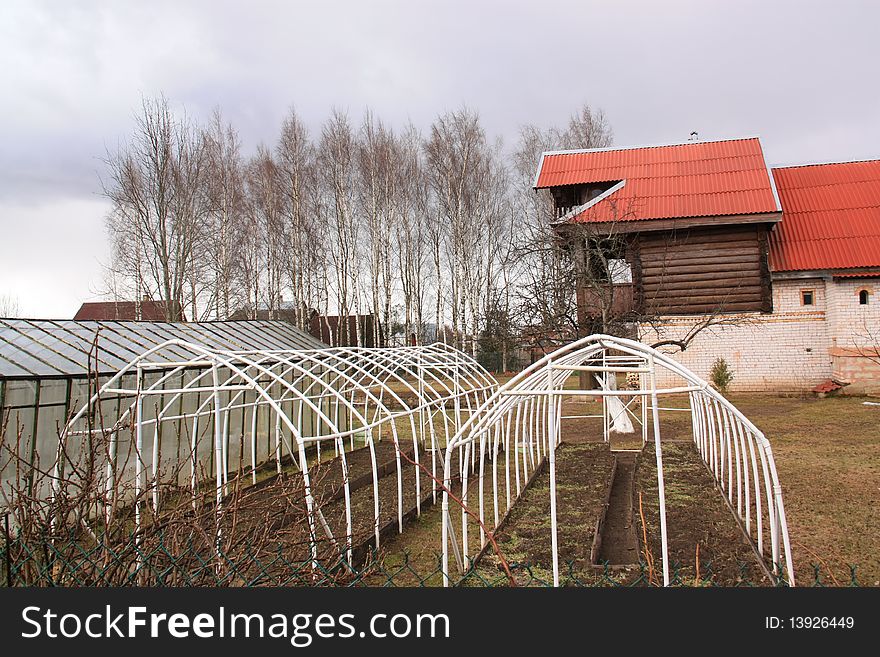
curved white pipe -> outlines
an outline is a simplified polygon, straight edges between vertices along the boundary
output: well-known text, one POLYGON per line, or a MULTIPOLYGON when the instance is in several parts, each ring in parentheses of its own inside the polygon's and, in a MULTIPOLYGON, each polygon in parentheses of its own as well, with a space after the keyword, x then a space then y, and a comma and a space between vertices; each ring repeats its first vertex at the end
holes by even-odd
MULTIPOLYGON (((463 447, 481 451, 479 458, 487 458, 481 437, 517 410, 514 433, 514 454, 517 498, 521 492, 518 458, 522 449, 524 469, 534 449, 547 445, 548 422, 542 425, 535 416, 536 405, 568 392, 564 390, 565 381, 579 368, 601 357, 607 371, 618 371, 605 358, 611 351, 650 364, 648 370, 652 376, 659 366, 688 382, 688 388, 653 388, 636 394, 656 396, 681 391, 688 391, 692 412, 693 438, 701 457, 732 504, 734 480, 737 487, 737 513, 743 521, 750 538, 752 505, 750 483, 754 484, 754 501, 757 526, 757 549, 761 552, 763 545, 763 511, 767 513, 771 542, 771 558, 774 569, 782 565, 780 550, 784 553, 784 565, 788 584, 795 585, 791 550, 778 475, 769 442, 760 430, 729 401, 691 371, 667 355, 633 340, 596 334, 565 346, 537 361, 499 388, 464 421, 459 431, 449 440, 444 458, 444 482, 448 489, 452 484, 452 455, 463 447), (753 473, 740 475, 749 468, 745 446, 749 448, 753 473), (746 493, 745 508, 740 501, 744 478, 746 493), (524 409, 526 418, 520 421, 519 412, 524 409), (763 478, 763 496, 758 477, 763 478)), ((443 492, 444 517, 442 529, 444 584, 448 585, 449 495, 443 492)), ((656 435, 658 477, 662 477, 660 441, 656 435)), ((668 584, 668 567, 664 535, 664 580, 668 584)), ((661 524, 665 530, 665 516, 661 490, 661 524)), ((654 406, 655 431, 658 417, 656 400, 654 406)), ((581 391, 583 395, 597 392, 581 391)))

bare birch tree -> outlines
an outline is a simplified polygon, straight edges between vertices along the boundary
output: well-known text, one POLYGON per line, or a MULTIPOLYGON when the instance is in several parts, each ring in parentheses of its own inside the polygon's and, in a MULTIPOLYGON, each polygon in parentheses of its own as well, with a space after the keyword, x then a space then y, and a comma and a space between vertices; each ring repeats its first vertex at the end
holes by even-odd
POLYGON ((317 191, 317 173, 315 169, 315 150, 307 130, 295 111, 291 110, 283 123, 276 151, 283 197, 283 210, 286 232, 289 237, 288 269, 289 283, 292 291, 296 325, 301 329, 308 330, 312 309, 321 306, 322 296, 326 294, 320 278, 326 266, 324 240, 325 233, 317 223, 317 217, 321 215, 317 191))
POLYGON ((203 260, 195 256, 201 242, 207 209, 203 186, 205 171, 205 148, 201 136, 186 118, 175 119, 164 96, 154 100, 144 100, 136 122, 136 130, 131 143, 108 155, 106 161, 109 177, 103 192, 113 205, 107 223, 113 243, 115 262, 123 275, 132 281, 137 299, 156 294, 165 301, 166 321, 181 321, 185 307, 196 309, 199 286, 203 280, 201 268, 203 260))
POLYGON ((429 215, 430 209, 430 193, 421 156, 421 137, 415 127, 410 125, 402 136, 400 144, 400 165, 397 170, 399 181, 398 186, 399 220, 394 228, 395 244, 403 302, 403 316, 404 334, 408 344, 412 338, 416 344, 424 344, 425 334, 426 271, 428 253, 430 246, 429 215))
POLYGON ((431 126, 431 134, 425 146, 429 179, 434 193, 440 232, 443 236, 446 263, 448 268, 452 328, 456 344, 465 349, 465 334, 471 330, 470 345, 472 353, 476 351, 474 328, 477 322, 476 309, 480 306, 481 290, 483 279, 485 233, 481 230, 482 218, 486 213, 485 203, 487 199, 485 186, 491 183, 484 177, 491 171, 491 152, 477 114, 465 108, 439 116, 431 126))
POLYGON ((334 288, 337 311, 341 318, 334 339, 337 344, 342 340, 348 329, 346 319, 358 305, 356 297, 359 265, 358 260, 358 248, 359 226, 354 212, 355 196, 355 138, 348 117, 340 110, 333 110, 330 117, 323 127, 318 157, 322 174, 321 182, 326 200, 324 206, 327 215, 321 219, 327 222, 329 237, 328 250, 334 273, 334 288))
POLYGON ((372 311, 377 321, 373 322, 373 344, 378 345, 384 343, 391 323, 394 278, 392 270, 393 254, 391 242, 393 228, 397 223, 399 212, 400 180, 397 172, 400 166, 400 150, 395 135, 368 110, 362 123, 357 161, 358 179, 358 206, 363 216, 365 242, 368 253, 366 258, 372 311))
POLYGON ((245 206, 243 171, 238 134, 231 125, 224 123, 220 110, 216 109, 206 134, 207 168, 206 187, 209 203, 205 256, 207 256, 212 282, 211 297, 215 319, 225 320, 245 303, 240 276, 240 259, 239 246, 243 227, 242 223, 245 206))
POLYGON ((276 319, 283 297, 287 268, 288 239, 282 212, 283 200, 280 171, 270 151, 261 146, 255 156, 248 164, 246 174, 248 224, 255 238, 249 245, 256 252, 251 255, 252 266, 248 268, 250 288, 253 293, 249 300, 257 310, 263 305, 270 319, 276 319))

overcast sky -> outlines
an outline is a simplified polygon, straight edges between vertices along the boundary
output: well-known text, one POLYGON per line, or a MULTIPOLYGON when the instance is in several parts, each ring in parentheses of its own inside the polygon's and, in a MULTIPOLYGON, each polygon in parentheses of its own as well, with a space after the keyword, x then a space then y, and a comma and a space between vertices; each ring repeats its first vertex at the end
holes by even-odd
POLYGON ((0 295, 17 296, 24 316, 71 318, 82 301, 98 299, 108 250, 103 225, 107 205, 100 195, 101 156, 131 133, 133 114, 143 95, 163 94, 198 120, 218 105, 239 130, 247 150, 274 140, 284 114, 292 104, 315 129, 335 104, 358 118, 366 105, 395 126, 410 119, 425 129, 437 113, 466 104, 478 110, 489 133, 513 143, 521 123, 560 124, 583 102, 605 110, 619 145, 684 141, 693 129, 704 139, 760 134, 771 165, 880 157, 880 1, 625 1, 429 2, 160 1, 124 2, 1 0, 0 21, 0 295))

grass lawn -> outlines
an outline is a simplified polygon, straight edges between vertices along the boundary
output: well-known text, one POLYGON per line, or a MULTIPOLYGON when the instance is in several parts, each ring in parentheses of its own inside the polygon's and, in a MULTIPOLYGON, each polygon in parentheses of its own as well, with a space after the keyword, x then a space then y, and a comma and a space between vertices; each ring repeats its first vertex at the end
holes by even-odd
POLYGON ((731 394, 730 400, 764 432, 771 443, 783 491, 797 574, 803 583, 813 582, 813 564, 820 567, 822 581, 829 585, 850 583, 849 564, 857 566, 856 577, 861 585, 880 586, 880 406, 866 406, 862 397, 811 398, 792 398, 763 395, 731 394))
MULTIPOLYGON (((768 438, 772 447, 783 492, 797 576, 802 584, 815 581, 815 566, 819 567, 821 581, 827 585, 848 585, 851 581, 849 565, 856 566, 856 578, 860 585, 880 586, 880 406, 865 406, 866 397, 839 397, 819 398, 811 396, 788 397, 765 394, 731 393, 728 397, 768 438)), ((661 435, 664 440, 691 440, 690 413, 662 412, 661 417, 661 435)), ((661 404, 667 407, 687 407, 686 397, 662 399, 661 404)), ((594 433, 601 433, 601 420, 582 421, 594 433)), ((621 441, 620 447, 636 447, 638 442, 626 445, 621 441)))

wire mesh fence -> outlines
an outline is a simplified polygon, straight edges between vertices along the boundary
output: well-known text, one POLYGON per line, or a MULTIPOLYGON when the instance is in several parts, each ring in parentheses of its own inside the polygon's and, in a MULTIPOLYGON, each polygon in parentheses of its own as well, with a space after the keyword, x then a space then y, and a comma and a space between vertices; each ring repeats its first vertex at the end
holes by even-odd
MULTIPOLYGON (((341 558, 335 560, 290 558, 288 546, 281 543, 269 549, 264 545, 258 550, 240 546, 233 552, 194 538, 187 541, 168 540, 159 532, 147 546, 133 535, 128 543, 110 545, 97 540, 84 541, 82 536, 58 536, 21 539, 10 534, 6 524, 0 550, 1 583, 7 587, 145 586, 158 587, 200 586, 207 587, 307 586, 314 587, 430 587, 442 585, 442 557, 441 553, 399 554, 369 553, 355 565, 341 558)), ((470 559, 463 573, 451 573, 453 585, 465 587, 552 587, 553 579, 543 567, 526 562, 509 564, 513 579, 485 559, 477 563, 470 559)), ((570 562, 562 570, 561 585, 571 587, 648 587, 660 585, 657 578, 645 562, 623 569, 605 564, 585 569, 582 564, 570 562)), ((767 581, 753 563, 739 563, 739 576, 733 580, 716 578, 711 562, 706 562, 696 577, 691 568, 672 563, 671 585, 684 587, 785 585, 784 580, 767 581)), ((801 585, 826 586, 820 565, 812 565, 812 581, 801 579, 801 585)), ((856 566, 850 566, 848 586, 859 586, 856 566)))

